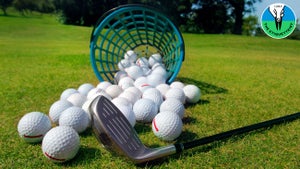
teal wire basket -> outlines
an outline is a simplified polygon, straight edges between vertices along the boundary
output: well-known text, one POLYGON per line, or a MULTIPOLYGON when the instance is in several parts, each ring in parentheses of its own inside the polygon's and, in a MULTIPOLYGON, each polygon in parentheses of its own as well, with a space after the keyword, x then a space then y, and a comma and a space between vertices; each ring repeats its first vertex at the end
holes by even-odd
POLYGON ((155 53, 160 53, 168 74, 167 79, 167 83, 170 83, 174 81, 179 71, 184 60, 185 51, 183 38, 179 30, 164 14, 153 8, 142 5, 124 5, 110 10, 103 15, 98 21, 92 32, 90 44, 90 58, 93 70, 99 81, 108 81, 113 83, 115 73, 119 71, 118 66, 118 62, 123 59, 125 53, 129 50, 135 51, 139 57, 148 57, 155 53))

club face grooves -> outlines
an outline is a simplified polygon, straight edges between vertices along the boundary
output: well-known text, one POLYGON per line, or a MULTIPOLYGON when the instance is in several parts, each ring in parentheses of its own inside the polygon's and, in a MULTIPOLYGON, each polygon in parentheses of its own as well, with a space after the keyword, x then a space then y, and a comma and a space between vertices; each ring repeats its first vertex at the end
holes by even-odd
POLYGON ((118 108, 112 104, 109 100, 102 96, 100 96, 94 100, 92 105, 93 129, 97 139, 102 142, 103 145, 110 150, 117 153, 122 154, 134 160, 139 153, 145 152, 146 148, 142 143, 138 137, 135 130, 131 126, 126 117, 122 114, 118 108))

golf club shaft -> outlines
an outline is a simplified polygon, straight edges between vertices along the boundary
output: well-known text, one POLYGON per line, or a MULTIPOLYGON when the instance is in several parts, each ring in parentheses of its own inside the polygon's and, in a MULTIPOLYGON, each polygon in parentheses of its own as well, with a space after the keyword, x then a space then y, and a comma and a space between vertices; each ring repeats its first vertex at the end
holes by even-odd
POLYGON ((200 139, 185 143, 180 143, 173 145, 176 147, 176 151, 177 153, 182 151, 186 149, 189 149, 194 147, 203 145, 217 141, 218 141, 230 138, 230 137, 246 133, 256 130, 270 127, 280 124, 292 121, 297 119, 300 118, 300 112, 298 112, 293 114, 292 114, 262 122, 243 127, 224 132, 210 136, 206 137, 200 139))

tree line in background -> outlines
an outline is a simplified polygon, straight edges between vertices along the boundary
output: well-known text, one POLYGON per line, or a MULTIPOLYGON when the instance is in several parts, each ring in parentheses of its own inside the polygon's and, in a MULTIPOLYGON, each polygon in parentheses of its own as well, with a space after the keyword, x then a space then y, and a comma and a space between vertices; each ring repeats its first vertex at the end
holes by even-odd
POLYGON ((255 16, 248 15, 245 18, 245 14, 250 13, 254 10, 253 3, 258 3, 262 0, 172 0, 174 1, 166 0, 0 0, 0 6, 4 14, 7 15, 6 9, 9 7, 13 7, 23 15, 33 11, 37 11, 43 13, 54 13, 58 15, 62 23, 67 24, 86 26, 90 26, 95 25, 98 19, 107 11, 115 7, 126 4, 145 4, 156 8, 160 10, 170 18, 179 27, 182 32, 205 33, 218 34, 223 33, 242 34, 251 35, 257 30, 258 18, 255 16))

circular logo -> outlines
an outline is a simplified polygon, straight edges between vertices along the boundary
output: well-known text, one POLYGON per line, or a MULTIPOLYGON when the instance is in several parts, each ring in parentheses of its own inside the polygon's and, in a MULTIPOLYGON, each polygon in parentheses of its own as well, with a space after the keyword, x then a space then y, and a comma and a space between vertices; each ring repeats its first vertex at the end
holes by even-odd
POLYGON ((265 33, 269 36, 276 39, 281 39, 286 37, 293 33, 296 27, 296 17, 292 9, 288 6, 282 3, 276 3, 269 5, 264 11, 261 17, 261 26, 265 33))

